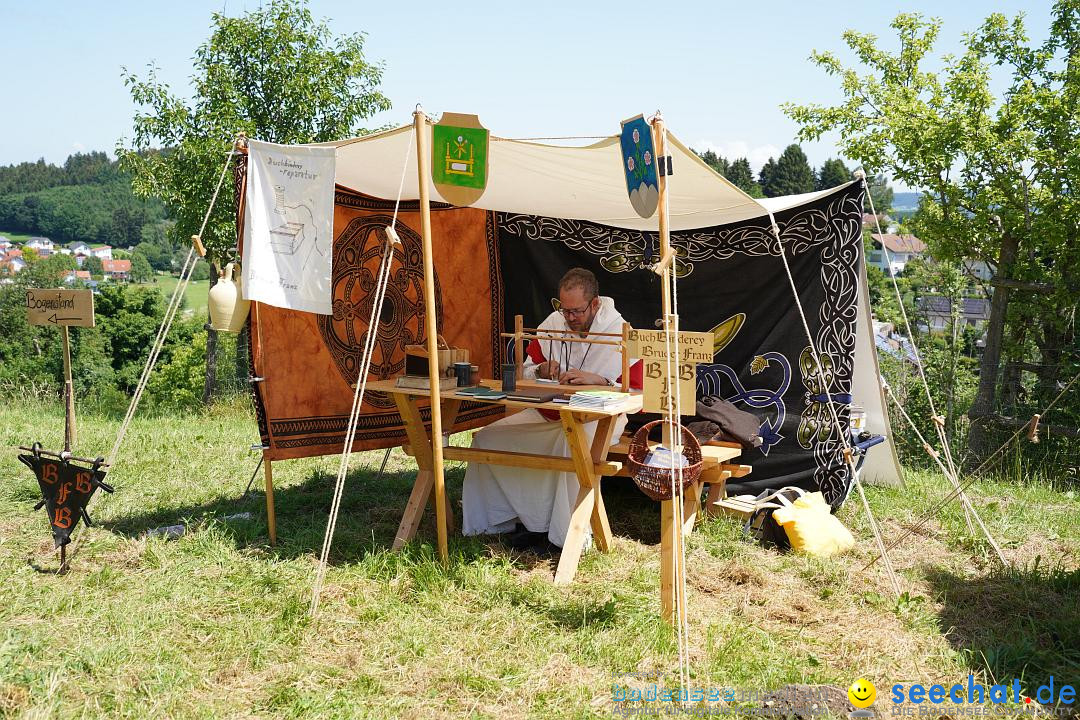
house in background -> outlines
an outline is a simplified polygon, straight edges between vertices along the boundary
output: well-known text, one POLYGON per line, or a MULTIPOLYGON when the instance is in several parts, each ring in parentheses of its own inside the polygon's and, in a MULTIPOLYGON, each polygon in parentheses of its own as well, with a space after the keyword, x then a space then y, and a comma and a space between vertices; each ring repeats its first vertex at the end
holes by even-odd
POLYGON ((984 283, 988 282, 994 277, 994 271, 986 261, 965 259, 962 263, 963 269, 966 275, 984 283))
POLYGON ((33 249, 37 252, 38 256, 43 258, 51 255, 55 250, 54 244, 50 239, 42 237, 32 237, 24 244, 24 248, 29 248, 33 249))
POLYGON ((112 259, 112 247, 108 245, 94 245, 89 248, 90 254, 103 260, 108 260, 112 259))
MULTIPOLYGON (((939 333, 946 332, 949 328, 952 317, 952 308, 949 298, 938 295, 928 295, 917 298, 917 307, 926 319, 926 323, 931 333, 939 333)), ((967 326, 981 331, 985 326, 990 316, 990 303, 987 298, 963 298, 960 302, 958 320, 962 327, 967 326)))
POLYGON ((82 267, 86 257, 90 255, 90 247, 86 242, 79 241, 68 244, 68 248, 75 258, 78 267, 82 267))
POLYGON ((887 214, 882 214, 876 215, 869 213, 863 213, 862 218, 863 227, 868 229, 872 232, 877 232, 879 225, 887 233, 895 233, 898 228, 897 222, 887 214))
POLYGON ((89 282, 91 278, 90 272, 85 270, 77 270, 73 271, 69 271, 65 276, 64 279, 65 284, 72 284, 77 281, 85 283, 89 282))
POLYGON ((868 253, 867 264, 878 267, 887 275, 899 275, 910 261, 923 255, 926 250, 926 245, 913 235, 903 235, 871 233, 874 248, 868 253))
POLYGON ((102 261, 104 276, 115 281, 127 281, 130 275, 131 265, 131 260, 120 260, 104 259, 102 261))
POLYGON ((11 248, 4 252, 0 252, 0 275, 13 275, 26 268, 27 263, 23 257, 22 251, 16 248, 11 248))
POLYGON ((893 324, 872 320, 872 327, 874 335, 875 344, 878 350, 895 358, 907 361, 915 367, 919 367, 919 359, 910 340, 896 331, 893 324))

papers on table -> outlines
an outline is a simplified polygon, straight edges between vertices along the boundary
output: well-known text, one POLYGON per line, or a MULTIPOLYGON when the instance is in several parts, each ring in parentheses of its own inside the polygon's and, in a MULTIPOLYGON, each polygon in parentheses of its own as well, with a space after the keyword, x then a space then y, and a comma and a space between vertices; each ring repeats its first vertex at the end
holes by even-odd
POLYGON ((621 409, 631 404, 632 396, 627 393, 612 391, 590 390, 588 391, 579 391, 572 394, 568 403, 570 408, 611 411, 621 409))

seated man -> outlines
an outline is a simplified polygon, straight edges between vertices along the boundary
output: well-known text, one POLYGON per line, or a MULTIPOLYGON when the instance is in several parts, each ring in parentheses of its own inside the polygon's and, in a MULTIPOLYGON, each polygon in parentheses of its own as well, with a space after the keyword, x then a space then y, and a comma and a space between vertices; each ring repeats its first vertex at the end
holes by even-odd
MULTIPOLYGON (((469 463, 463 487, 463 534, 504 533, 514 530, 516 523, 521 523, 529 533, 544 535, 554 545, 563 547, 579 485, 574 473, 469 463)), ((557 379, 561 384, 616 385, 621 376, 622 356, 618 346, 545 339, 530 341, 524 366, 525 379, 557 379)), ((574 267, 564 275, 558 286, 558 308, 541 323, 538 330, 570 330, 585 338, 591 333, 621 333, 624 320, 609 297, 599 297, 596 277, 588 270, 574 267)), ((507 417, 480 430, 475 434, 472 447, 567 457, 570 453, 557 414, 528 409, 507 417)), ((623 414, 616 421, 613 443, 619 438, 627 421, 623 414)), ((592 422, 584 427, 590 443, 598 423, 592 422)))

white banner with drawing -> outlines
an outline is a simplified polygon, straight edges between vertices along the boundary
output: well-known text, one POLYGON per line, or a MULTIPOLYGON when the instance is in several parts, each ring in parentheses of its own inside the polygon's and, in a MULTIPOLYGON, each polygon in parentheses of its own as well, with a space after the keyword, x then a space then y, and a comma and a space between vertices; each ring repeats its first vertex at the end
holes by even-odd
POLYGON ((332 254, 335 175, 335 148, 329 147, 288 146, 250 140, 248 144, 248 166, 245 202, 243 265, 243 296, 247 299, 285 308, 323 314, 332 314, 331 258, 332 254))

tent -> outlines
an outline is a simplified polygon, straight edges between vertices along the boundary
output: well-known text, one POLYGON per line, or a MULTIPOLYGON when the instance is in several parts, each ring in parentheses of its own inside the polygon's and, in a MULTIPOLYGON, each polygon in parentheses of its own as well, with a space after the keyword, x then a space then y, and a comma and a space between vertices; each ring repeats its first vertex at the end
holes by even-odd
MULTIPOLYGON (((721 396, 758 415, 766 444, 743 457, 754 469, 747 490, 790 484, 820 489, 837 505, 851 486, 827 410, 831 403, 845 423, 852 401, 867 410, 870 431, 890 435, 879 383, 862 264, 862 181, 807 195, 756 201, 725 180, 669 133, 673 173, 668 180, 672 245, 676 248, 681 321, 683 330, 715 330, 718 337, 714 364, 698 366, 698 393, 721 396), (827 374, 827 388, 812 376, 813 359, 792 292, 793 281, 827 374), (789 283, 769 224, 774 216, 793 275, 789 283)), ((628 201, 617 135, 581 148, 491 137, 487 190, 471 208, 452 207, 433 189, 432 228, 438 324, 450 344, 469 348, 484 377, 495 377, 508 352, 500 335, 519 313, 534 327, 548 312, 556 281, 569 266, 584 266, 597 273, 601 286, 635 327, 653 327, 660 313, 656 276, 647 269, 659 254, 655 218, 639 218, 628 201)), ((324 145, 336 148, 336 189, 333 230, 333 315, 316 315, 257 304, 251 315, 253 387, 265 460, 341 453, 362 343, 371 311, 370 293, 382 243, 380 232, 396 214, 401 241, 377 334, 371 377, 393 377, 404 370, 404 345, 425 342, 416 161, 412 126, 324 145)), ((393 447, 406 441, 400 419, 390 399, 373 392, 365 396, 353 450, 393 447)), ((901 482, 892 443, 871 453, 864 480, 893 484, 901 482)), ((498 419, 501 408, 466 403, 453 430, 478 427, 498 419)), ((241 157, 235 181, 242 185, 247 164, 241 157)))

